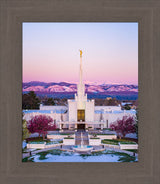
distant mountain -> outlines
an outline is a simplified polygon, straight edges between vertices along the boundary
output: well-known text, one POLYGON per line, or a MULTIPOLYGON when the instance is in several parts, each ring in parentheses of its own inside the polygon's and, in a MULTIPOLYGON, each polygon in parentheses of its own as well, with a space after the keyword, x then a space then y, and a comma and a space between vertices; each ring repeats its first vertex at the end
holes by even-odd
MULTIPOLYGON (((27 82, 23 83, 23 92, 33 91, 37 92, 46 93, 59 93, 76 92, 77 90, 77 86, 75 83, 63 82, 55 83, 57 82, 52 82, 48 83, 36 81, 31 81, 33 82, 27 82)), ((86 92, 93 93, 98 93, 115 92, 133 92, 138 93, 138 85, 120 84, 104 84, 106 83, 100 84, 96 84, 88 82, 88 83, 85 84, 86 92)))

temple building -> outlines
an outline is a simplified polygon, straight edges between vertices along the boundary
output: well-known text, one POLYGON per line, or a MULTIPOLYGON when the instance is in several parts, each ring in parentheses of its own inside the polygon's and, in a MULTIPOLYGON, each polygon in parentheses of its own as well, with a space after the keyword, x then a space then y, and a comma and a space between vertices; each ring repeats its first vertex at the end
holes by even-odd
POLYGON ((24 119, 29 120, 34 116, 40 114, 44 114, 49 115, 53 119, 53 123, 56 123, 57 127, 62 131, 66 129, 74 130, 85 129, 83 130, 94 129, 100 129, 109 128, 111 123, 117 120, 118 119, 122 119, 123 116, 134 116, 135 118, 136 111, 134 110, 121 110, 121 106, 120 105, 116 106, 95 106, 95 102, 92 98, 92 100, 88 100, 87 98, 87 94, 85 92, 85 86, 83 82, 83 78, 82 57, 82 52, 80 49, 80 59, 79 78, 79 82, 77 86, 77 94, 75 94, 75 98, 73 99, 68 99, 68 105, 66 106, 44 106, 42 103, 40 106, 40 110, 24 110, 24 119))

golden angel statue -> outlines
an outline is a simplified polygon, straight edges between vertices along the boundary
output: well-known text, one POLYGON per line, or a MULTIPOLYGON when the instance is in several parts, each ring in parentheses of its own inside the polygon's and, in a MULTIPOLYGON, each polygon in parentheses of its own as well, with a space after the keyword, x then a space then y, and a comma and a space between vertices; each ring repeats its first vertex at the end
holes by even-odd
POLYGON ((82 57, 82 50, 78 50, 80 51, 80 57, 82 57))

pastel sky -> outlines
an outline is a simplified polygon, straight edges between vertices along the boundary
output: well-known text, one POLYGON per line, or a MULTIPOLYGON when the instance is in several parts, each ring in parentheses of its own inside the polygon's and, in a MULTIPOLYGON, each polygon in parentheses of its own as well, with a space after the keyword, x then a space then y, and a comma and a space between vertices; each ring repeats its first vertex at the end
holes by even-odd
POLYGON ((82 49, 83 53, 83 77, 84 81, 97 82, 132 84, 138 84, 138 23, 23 23, 23 82, 35 81, 54 82, 68 81, 69 82, 77 82, 79 79, 79 66, 80 60, 79 53, 79 49, 82 49))

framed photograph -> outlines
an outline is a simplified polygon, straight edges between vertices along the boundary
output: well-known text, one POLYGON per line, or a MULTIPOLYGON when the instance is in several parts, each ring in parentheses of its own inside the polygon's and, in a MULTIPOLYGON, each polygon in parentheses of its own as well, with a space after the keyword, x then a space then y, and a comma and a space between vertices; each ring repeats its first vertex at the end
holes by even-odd
POLYGON ((109 183, 114 184, 118 183, 137 184, 142 183, 156 184, 160 182, 159 173, 160 169, 159 164, 159 98, 160 89, 158 84, 159 74, 159 48, 160 16, 159 12, 160 2, 149 0, 145 3, 141 0, 137 2, 123 1, 62 1, 17 1, 0 1, 1 11, 1 32, 0 36, 1 44, 0 50, 1 64, 1 95, 0 162, 0 178, 2 183, 65 183, 109 183))
POLYGON ((107 22, 96 23, 92 22, 69 22, 65 23, 59 22, 42 23, 24 22, 22 26, 23 33, 23 88, 22 101, 23 119, 22 132, 23 138, 22 161, 26 162, 138 162, 138 22, 121 23, 107 22))

